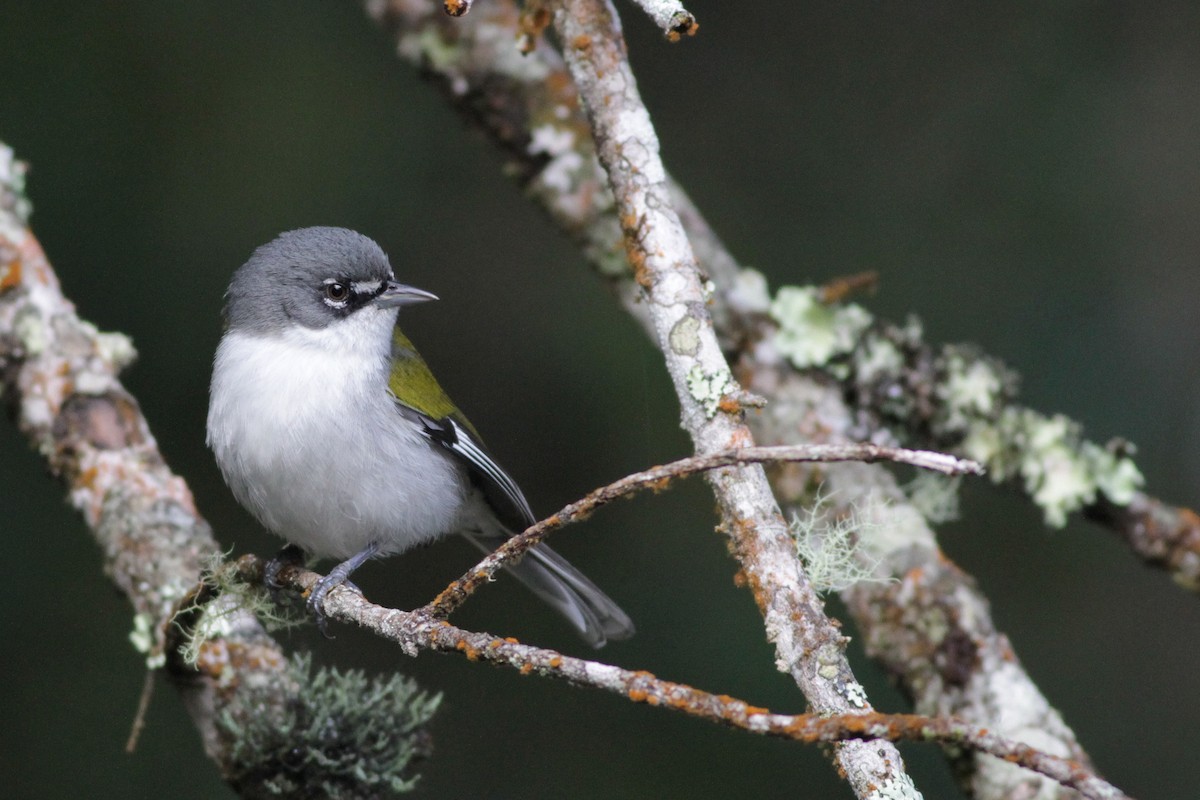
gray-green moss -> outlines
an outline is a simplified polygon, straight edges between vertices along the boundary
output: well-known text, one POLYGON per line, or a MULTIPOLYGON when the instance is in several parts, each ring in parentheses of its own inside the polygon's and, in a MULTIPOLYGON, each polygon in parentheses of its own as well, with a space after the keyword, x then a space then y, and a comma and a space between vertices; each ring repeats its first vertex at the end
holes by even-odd
POLYGON ((299 688, 296 701, 283 709, 271 704, 275 694, 268 688, 242 687, 235 702, 219 716, 218 727, 231 743, 229 781, 244 797, 328 798, 332 800, 394 797, 412 790, 417 782, 416 765, 431 753, 431 740, 425 729, 442 698, 423 691, 411 679, 398 675, 385 678, 367 678, 362 672, 321 668, 314 672, 308 655, 299 655, 290 663, 290 671, 299 688))

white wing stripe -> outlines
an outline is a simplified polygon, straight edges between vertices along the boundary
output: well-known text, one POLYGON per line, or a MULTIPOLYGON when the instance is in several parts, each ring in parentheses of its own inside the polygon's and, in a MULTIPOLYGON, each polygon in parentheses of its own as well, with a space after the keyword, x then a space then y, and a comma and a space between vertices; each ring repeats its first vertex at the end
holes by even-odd
POLYGON ((469 434, 453 420, 448 420, 455 432, 457 441, 451 448, 458 451, 473 464, 487 474, 529 519, 536 519, 522 493, 510 476, 505 472, 485 453, 479 448, 469 434))

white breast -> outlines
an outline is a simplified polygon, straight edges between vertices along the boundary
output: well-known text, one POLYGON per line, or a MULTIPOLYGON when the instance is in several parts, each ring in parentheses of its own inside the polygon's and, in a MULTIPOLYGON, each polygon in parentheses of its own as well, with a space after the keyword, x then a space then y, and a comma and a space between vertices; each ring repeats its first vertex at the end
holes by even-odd
POLYGON ((416 544, 457 530, 467 489, 462 467, 425 438, 416 425, 399 414, 387 389, 392 313, 364 308, 339 323, 319 331, 297 327, 285 335, 267 336, 228 332, 221 341, 215 360, 208 421, 208 442, 234 495, 270 530, 319 557, 347 558, 374 541, 382 543, 381 555, 400 552, 416 544))

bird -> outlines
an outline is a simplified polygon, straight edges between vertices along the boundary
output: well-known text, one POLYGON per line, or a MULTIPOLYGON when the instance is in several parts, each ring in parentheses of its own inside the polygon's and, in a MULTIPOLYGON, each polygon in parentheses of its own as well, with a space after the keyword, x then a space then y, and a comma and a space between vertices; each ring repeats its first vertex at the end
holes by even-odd
MULTIPOLYGON (((523 492, 487 449, 476 429, 447 395, 397 321, 402 307, 439 299, 430 292, 397 282, 387 255, 374 240, 344 227, 309 227, 283 233, 257 249, 233 275, 225 296, 224 329, 214 358, 205 438, 233 495, 264 527, 289 543, 270 564, 269 576, 283 564, 308 556, 340 562, 310 590, 307 607, 325 631, 324 598, 349 576, 368 560, 397 554, 450 534, 461 534, 486 553, 536 521, 523 492)), ((560 614, 594 647, 632 636, 635 625, 620 607, 569 562, 542 543, 507 569, 560 614)))

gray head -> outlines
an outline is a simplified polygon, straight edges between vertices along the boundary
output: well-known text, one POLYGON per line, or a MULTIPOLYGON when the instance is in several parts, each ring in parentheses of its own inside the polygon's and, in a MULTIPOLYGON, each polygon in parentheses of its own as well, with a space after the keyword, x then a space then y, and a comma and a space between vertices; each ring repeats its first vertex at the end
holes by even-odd
POLYGON ((325 328, 367 306, 388 308, 437 298, 430 293, 396 283, 386 255, 373 240, 348 229, 332 227, 310 227, 282 233, 274 240, 256 249, 248 261, 236 271, 227 290, 225 313, 228 329, 259 333, 276 333, 296 325, 312 329, 325 328))

